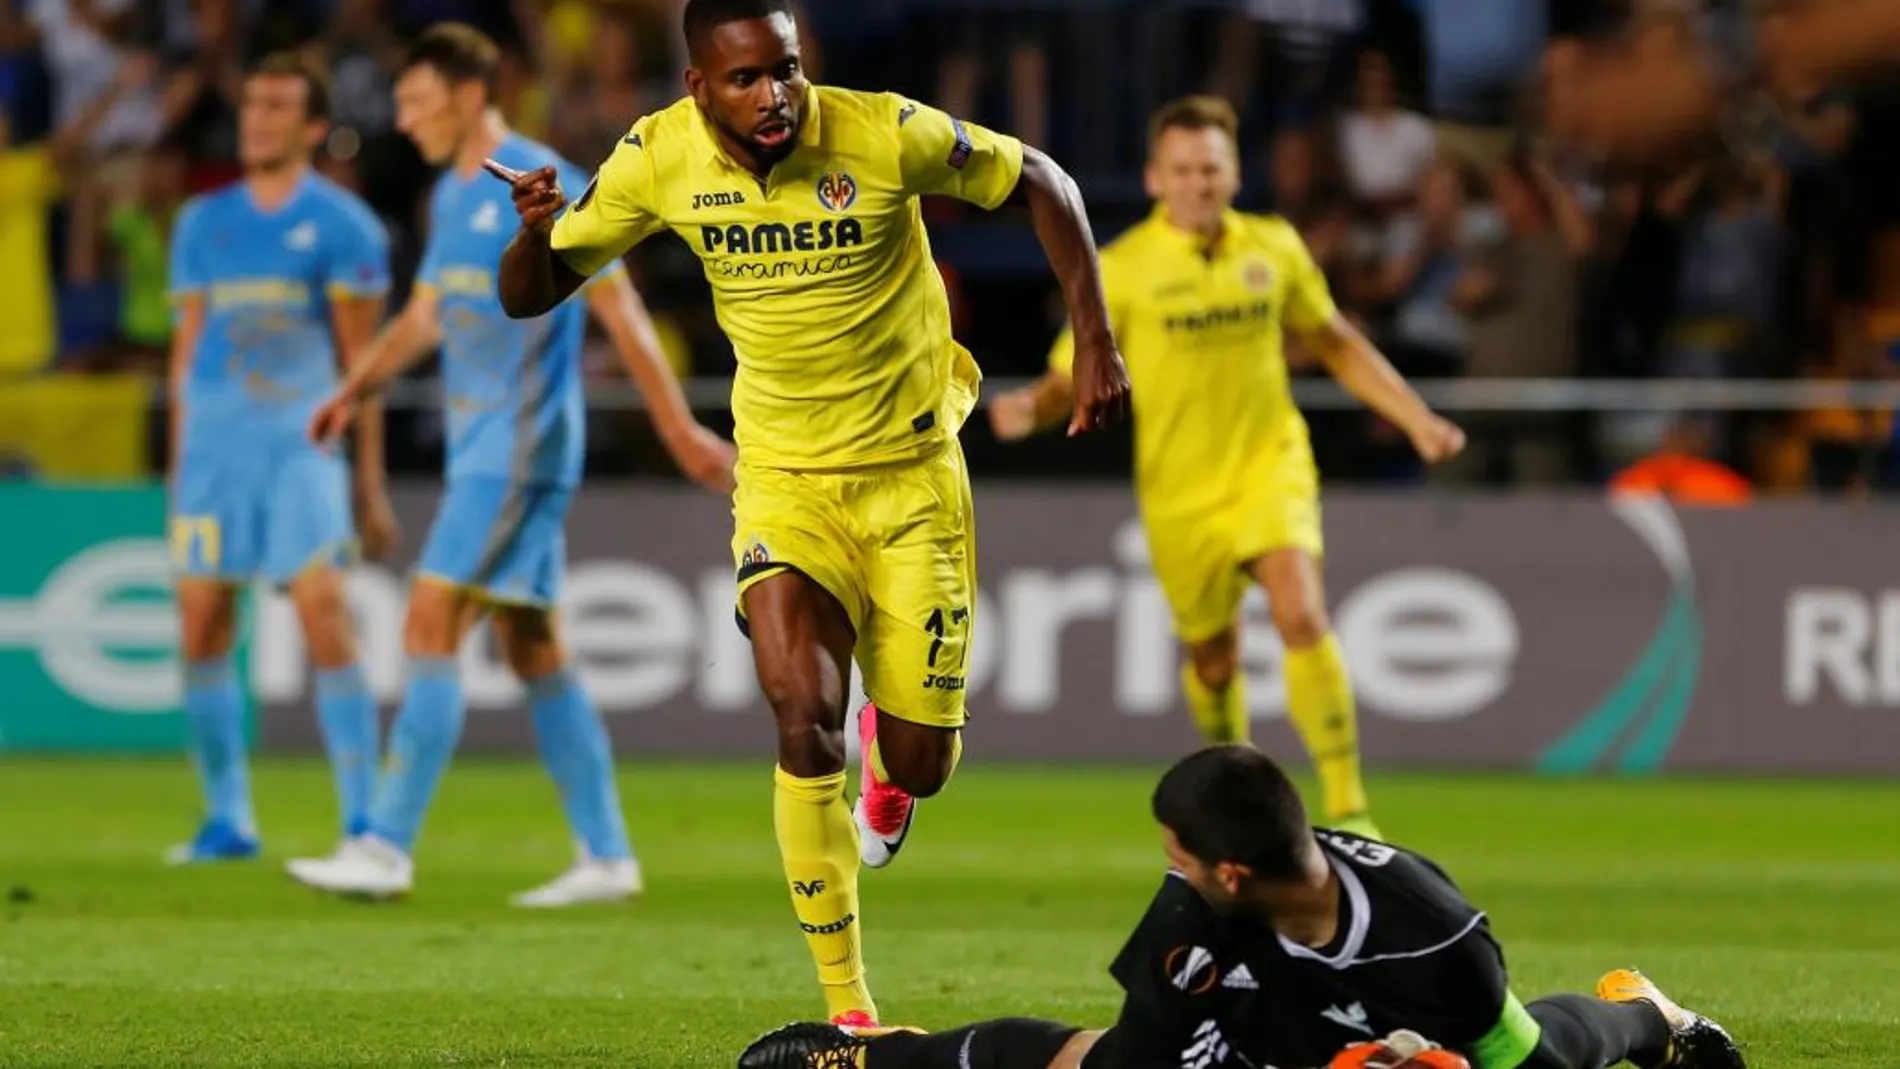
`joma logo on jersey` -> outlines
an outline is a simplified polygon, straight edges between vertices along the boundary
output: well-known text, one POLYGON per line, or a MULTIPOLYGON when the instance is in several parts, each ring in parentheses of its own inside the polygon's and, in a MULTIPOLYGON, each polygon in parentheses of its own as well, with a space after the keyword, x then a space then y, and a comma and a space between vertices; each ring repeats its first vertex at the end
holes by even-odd
POLYGON ((857 220, 848 218, 839 221, 803 222, 794 225, 781 223, 761 224, 750 227, 739 225, 725 226, 702 226, 702 246, 706 253, 735 255, 825 251, 863 245, 863 227, 857 220))
POLYGON ((793 881, 791 886, 795 894, 804 898, 812 898, 825 891, 827 885, 822 879, 812 881, 793 881))
POLYGON ((960 691, 966 687, 966 678, 958 675, 938 674, 930 674, 925 677, 922 686, 928 690, 960 691))
POLYGON ((838 921, 820 925, 814 925, 800 922, 800 929, 807 934, 820 935, 836 934, 846 930, 857 921, 855 914, 848 914, 838 921))
POLYGON ((1250 305, 1208 309, 1203 311, 1165 317, 1164 326, 1168 332, 1197 332, 1244 324, 1273 318, 1273 307, 1270 302, 1260 301, 1250 305))
POLYGON ((746 202, 742 192, 715 192, 711 193, 694 193, 692 208, 698 210, 709 207, 739 206, 746 202))

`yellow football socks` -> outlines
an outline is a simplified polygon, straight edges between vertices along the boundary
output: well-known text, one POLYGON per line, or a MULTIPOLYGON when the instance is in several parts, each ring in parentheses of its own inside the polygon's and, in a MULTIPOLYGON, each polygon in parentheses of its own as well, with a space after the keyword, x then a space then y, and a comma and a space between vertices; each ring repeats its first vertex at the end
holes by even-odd
POLYGON ((1191 661, 1182 667, 1182 685, 1192 719, 1204 739, 1212 744, 1250 741, 1250 725, 1245 699, 1244 676, 1237 672, 1228 686, 1218 692, 1210 688, 1199 678, 1191 661))
POLYGON ((1312 758, 1321 788, 1325 816, 1329 820, 1364 816, 1368 806, 1361 777, 1354 701, 1348 667, 1336 637, 1329 633, 1318 644, 1302 650, 1287 649, 1283 666, 1290 719, 1312 758))
POLYGON ((845 772, 811 779, 799 778, 780 768, 775 770, 774 815, 775 831, 796 914, 817 968, 831 1017, 858 1009, 876 1018, 876 1008, 865 983, 859 910, 859 848, 852 813, 845 801, 845 772))

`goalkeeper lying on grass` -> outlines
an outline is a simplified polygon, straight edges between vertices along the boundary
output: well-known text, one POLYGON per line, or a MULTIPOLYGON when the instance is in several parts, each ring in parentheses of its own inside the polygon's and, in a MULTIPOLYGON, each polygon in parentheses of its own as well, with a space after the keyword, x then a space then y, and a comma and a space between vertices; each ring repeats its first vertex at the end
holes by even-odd
POLYGON ((1152 799, 1172 870, 1111 970, 1127 994, 1119 1020, 1105 1032, 1028 1019, 995 1020, 932 1035, 903 1031, 855 1033, 824 1024, 794 1024, 757 1040, 739 1059, 740 1069, 1290 1069, 1329 1065, 1475 1067, 1479 1069, 1603 1069, 1627 1060, 1644 1069, 1743 1069, 1743 1059, 1722 1027, 1673 1003, 1639 973, 1615 970, 1599 980, 1596 998, 1565 993, 1524 1005, 1509 990, 1503 957, 1485 919, 1442 870, 1424 857, 1359 836, 1310 828, 1297 790, 1269 757, 1247 746, 1216 746, 1186 757, 1164 776, 1152 799), (1413 1059, 1405 1047, 1419 1035, 1444 1047, 1413 1059), (1400 1029, 1417 1034, 1373 1042, 1400 1029))

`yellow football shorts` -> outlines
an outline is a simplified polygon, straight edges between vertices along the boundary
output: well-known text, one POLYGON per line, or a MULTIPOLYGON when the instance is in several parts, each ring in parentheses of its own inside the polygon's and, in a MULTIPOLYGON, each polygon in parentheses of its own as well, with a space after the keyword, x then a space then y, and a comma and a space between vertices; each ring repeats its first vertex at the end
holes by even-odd
POLYGON ((732 547, 739 580, 739 611, 743 622, 745 590, 780 570, 795 569, 823 587, 843 606, 856 633, 855 658, 863 674, 866 693, 883 714, 930 726, 960 729, 966 721, 965 684, 976 593, 973 499, 961 446, 952 440, 941 453, 922 461, 843 472, 799 472, 739 465, 733 508, 735 524, 732 547))
POLYGON ((1323 554, 1317 468, 1312 456, 1310 441, 1303 427, 1289 432, 1295 439, 1235 480, 1225 507, 1214 511, 1167 511, 1165 502, 1143 502, 1143 516, 1154 572, 1172 608, 1177 636, 1187 644, 1205 641, 1234 626, 1243 597, 1253 581, 1246 569, 1252 562, 1276 550, 1300 549, 1319 559, 1323 554))

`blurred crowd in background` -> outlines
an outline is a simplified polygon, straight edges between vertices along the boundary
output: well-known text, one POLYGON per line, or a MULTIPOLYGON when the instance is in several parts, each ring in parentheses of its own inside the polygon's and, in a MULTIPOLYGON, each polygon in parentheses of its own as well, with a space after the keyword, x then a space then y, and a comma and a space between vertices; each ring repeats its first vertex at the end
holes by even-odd
MULTIPOLYGON (((1900 77, 1820 85, 1761 75, 1755 58, 1773 36, 1778 3, 1706 0, 803 0, 805 45, 816 81, 907 93, 1044 146, 1079 178, 1102 242, 1147 212, 1140 179, 1147 111, 1180 92, 1215 92, 1233 101, 1243 117, 1244 208, 1282 213, 1299 225, 1345 308, 1409 375, 1428 377, 1841 379, 1887 376, 1900 352, 1900 77), (1728 80, 1728 108, 1706 134, 1630 165, 1604 154, 1578 101, 1579 70, 1603 48, 1701 56, 1728 80)), ((501 103, 510 123, 591 170, 634 118, 680 95, 680 0, 0 0, 0 397, 60 375, 162 375, 170 324, 165 297, 167 232, 184 197, 235 179, 235 103, 245 62, 282 47, 313 49, 334 72, 336 121, 320 166, 373 204, 393 234, 399 280, 418 260, 428 170, 393 126, 392 81, 405 38, 438 19, 473 22, 505 46, 501 103)), ((1442 474, 1421 477, 1396 433, 1360 412, 1314 413, 1316 447, 1328 479, 1530 485, 1604 481, 1642 458, 1682 453, 1725 465, 1761 490, 1864 490, 1900 485, 1888 414, 1844 409, 1763 413, 1469 414, 1472 454, 1442 474)), ((1063 316, 1060 300, 1025 218, 932 202, 926 209, 961 336, 993 379, 1036 375, 1063 316)), ((635 251, 631 264, 681 374, 722 378, 733 370, 695 260, 666 238, 635 251)), ((1117 449, 996 448, 977 440, 972 463, 991 471, 1126 470, 1117 449)), ((603 414, 590 468, 628 473, 661 463, 625 414, 603 414)), ((431 471, 437 428, 425 412, 397 424, 391 453, 405 470, 431 471)), ((591 366, 605 380, 619 375, 604 349, 591 366)))

